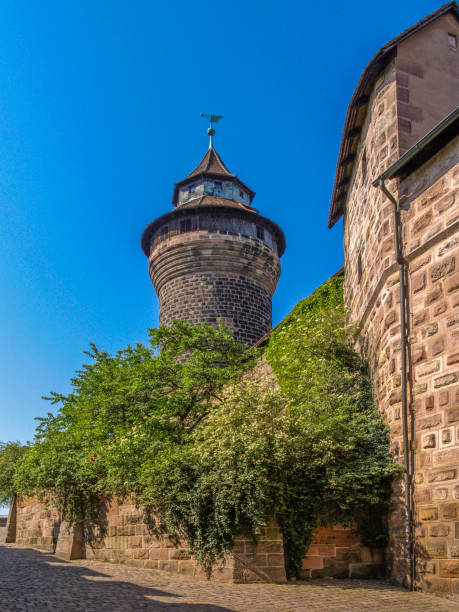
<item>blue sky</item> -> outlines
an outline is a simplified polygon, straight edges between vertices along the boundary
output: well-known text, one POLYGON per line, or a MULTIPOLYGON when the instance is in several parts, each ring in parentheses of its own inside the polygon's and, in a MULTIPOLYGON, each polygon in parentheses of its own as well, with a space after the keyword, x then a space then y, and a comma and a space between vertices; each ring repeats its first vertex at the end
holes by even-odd
POLYGON ((281 279, 273 301, 274 325, 298 302, 342 266, 342 224, 328 231, 327 216, 341 134, 348 102, 365 65, 382 45, 440 5, 429 1, 372 3, 362 2, 315 4, 291 0, 281 3, 268 0, 220 2, 139 0, 3 1, 0 8, 0 439, 32 439, 35 423, 32 417, 45 414, 49 407, 40 397, 52 390, 68 392, 70 377, 85 359, 83 352, 90 341, 109 351, 146 339, 146 329, 158 323, 157 302, 139 243, 145 224, 169 210, 173 185, 195 167, 207 149, 206 125, 200 111, 226 115, 217 128, 215 146, 228 167, 257 193, 253 206, 282 226, 288 240, 281 279))

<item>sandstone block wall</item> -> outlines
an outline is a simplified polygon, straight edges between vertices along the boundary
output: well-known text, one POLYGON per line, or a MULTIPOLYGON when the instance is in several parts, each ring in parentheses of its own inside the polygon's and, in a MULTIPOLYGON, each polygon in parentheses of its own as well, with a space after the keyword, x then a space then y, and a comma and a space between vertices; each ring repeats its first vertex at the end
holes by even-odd
MULTIPOLYGON (((135 566, 163 570, 204 577, 203 571, 196 569, 195 559, 188 553, 186 543, 166 536, 157 535, 148 527, 143 510, 130 503, 119 504, 115 501, 105 506, 105 533, 96 530, 94 540, 85 543, 85 557, 106 561, 124 563, 135 566)), ((259 544, 254 548, 250 540, 243 537, 237 537, 233 552, 222 568, 216 570, 213 577, 215 580, 240 582, 250 582, 264 580, 284 582, 285 578, 282 537, 277 526, 272 522, 266 527, 261 527, 259 544)))
POLYGON ((58 513, 53 507, 47 507, 43 505, 35 499, 20 499, 17 504, 16 513, 16 537, 15 541, 19 544, 27 546, 34 547, 47 551, 54 552, 59 533, 60 523, 60 518, 58 513))
POLYGON ((404 41, 398 47, 395 61, 397 70, 397 109, 400 153, 402 154, 427 133, 457 106, 457 78, 458 58, 457 49, 448 44, 448 34, 454 34, 459 38, 459 28, 457 18, 450 12, 442 16, 426 27, 404 41))
MULTIPOLYGON (((427 590, 446 592, 459 592, 459 318, 459 203, 457 197, 459 176, 456 140, 416 173, 400 185, 400 196, 403 204, 404 250, 408 264, 409 322, 409 355, 412 366, 409 378, 412 412, 411 417, 415 467, 414 480, 414 519, 417 523, 416 538, 417 578, 419 586, 427 590)), ((390 427, 392 453, 398 462, 403 463, 401 407, 401 359, 398 272, 388 253, 384 270, 373 287, 368 284, 357 286, 365 351, 372 367, 375 397, 390 427)), ((403 581, 405 574, 403 540, 404 536, 403 489, 398 485, 393 492, 398 505, 391 518, 392 543, 389 557, 393 574, 403 581)), ((381 238, 379 251, 374 251, 376 258, 384 258, 385 243, 381 238)), ((389 215, 378 231, 383 238, 389 215)), ((377 249, 377 245, 370 242, 371 249, 377 249)))
MULTIPOLYGON (((204 578, 204 573, 196 568, 195 559, 189 554, 185 543, 164 535, 155 534, 148 524, 142 508, 138 508, 133 502, 118 504, 116 500, 104 502, 101 506, 101 527, 95 527, 90 533, 79 524, 71 526, 61 521, 55 509, 40 504, 37 500, 19 498, 16 510, 16 539, 11 540, 19 544, 53 552, 58 556, 67 559, 87 558, 179 573, 204 578)), ((254 547, 252 540, 243 536, 236 537, 233 554, 228 556, 225 564, 214 572, 213 579, 218 581, 241 582, 254 582, 263 581, 286 582, 282 536, 276 524, 271 520, 267 525, 260 527, 259 543, 254 547)))
MULTIPOLYGON (((81 524, 71 525, 60 521, 56 511, 41 504, 36 500, 19 498, 16 512, 10 512, 10 521, 16 513, 17 532, 10 541, 55 553, 59 557, 66 559, 84 558, 161 570, 204 578, 204 573, 196 567, 195 559, 190 555, 184 542, 154 532, 148 524, 143 510, 130 501, 120 504, 115 500, 104 502, 101 506, 101 527, 94 527, 90 533, 81 524)), ((315 532, 313 541, 303 562, 303 572, 311 577, 366 577, 380 575, 384 570, 384 559, 380 550, 371 550, 362 545, 360 538, 352 529, 337 525, 319 529, 315 532)), ((236 538, 232 554, 228 556, 224 565, 214 571, 212 579, 217 581, 236 582, 286 582, 283 539, 277 524, 271 519, 266 526, 261 526, 257 544, 247 537, 240 535, 236 538)))
POLYGON ((325 577, 346 578, 377 577, 385 574, 385 566, 384 549, 372 549, 363 545, 359 536, 354 530, 338 525, 316 529, 311 545, 302 564, 304 572, 312 578, 321 578, 325 577))
MULTIPOLYGON (((458 147, 457 139, 400 184, 389 184, 390 189, 402 205, 403 247, 408 269, 409 371, 409 381, 414 463, 414 520, 416 524, 417 586, 437 592, 459 593, 459 517, 458 512, 459 440, 457 428, 459 424, 459 376, 457 338, 459 297, 457 276, 459 267, 458 147)), ((434 84, 442 82, 438 71, 445 70, 445 84, 451 67, 446 35, 453 25, 447 16, 437 21, 430 39, 429 26, 424 30, 421 48, 414 35, 409 46, 399 48, 396 57, 375 83, 363 129, 347 202, 344 224, 345 272, 345 301, 352 321, 361 325, 362 350, 369 358, 373 376, 375 398, 390 427, 391 449, 396 460, 403 464, 401 405, 401 360, 398 269, 394 255, 392 205, 372 183, 402 153, 450 111, 451 98, 436 91, 434 84)), ((388 558, 393 576, 402 581, 406 578, 403 537, 403 487, 399 484, 393 489, 397 506, 391 517, 391 541, 388 558)))

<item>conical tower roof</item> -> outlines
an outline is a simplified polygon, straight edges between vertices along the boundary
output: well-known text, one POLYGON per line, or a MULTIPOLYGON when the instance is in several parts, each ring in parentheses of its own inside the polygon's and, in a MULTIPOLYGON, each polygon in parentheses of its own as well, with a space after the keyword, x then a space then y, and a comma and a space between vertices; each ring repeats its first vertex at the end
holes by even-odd
POLYGON ((229 172, 219 155, 213 147, 210 147, 199 164, 186 178, 186 179, 194 177, 202 174, 223 175, 228 177, 235 178, 235 175, 229 172))

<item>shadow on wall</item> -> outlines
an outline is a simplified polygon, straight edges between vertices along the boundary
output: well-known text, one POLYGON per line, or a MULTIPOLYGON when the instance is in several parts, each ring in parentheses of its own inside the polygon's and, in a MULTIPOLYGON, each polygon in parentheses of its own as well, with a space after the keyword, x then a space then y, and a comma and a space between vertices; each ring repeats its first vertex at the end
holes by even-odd
POLYGON ((0 546, 0 572, 6 588, 0 591, 0 610, 21 609, 30 609, 31 601, 36 609, 47 609, 54 605, 61 610, 83 609, 96 609, 100 612, 111 612, 116 609, 134 609, 167 610, 179 612, 232 612, 231 609, 213 605, 182 603, 173 600, 180 599, 183 595, 164 590, 113 579, 107 574, 58 559, 51 554, 29 549, 22 549, 0 546))

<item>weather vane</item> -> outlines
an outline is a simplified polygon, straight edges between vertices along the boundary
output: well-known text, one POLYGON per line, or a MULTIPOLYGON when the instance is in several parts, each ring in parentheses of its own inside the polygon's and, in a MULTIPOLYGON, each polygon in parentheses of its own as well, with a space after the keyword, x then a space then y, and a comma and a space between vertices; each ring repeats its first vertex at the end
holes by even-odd
POLYGON ((209 135, 210 139, 209 145, 209 149, 213 148, 213 143, 212 139, 215 133, 215 129, 214 129, 212 124, 217 122, 224 117, 222 116, 201 113, 200 116, 208 119, 210 124, 208 129, 207 130, 207 134, 209 135))

